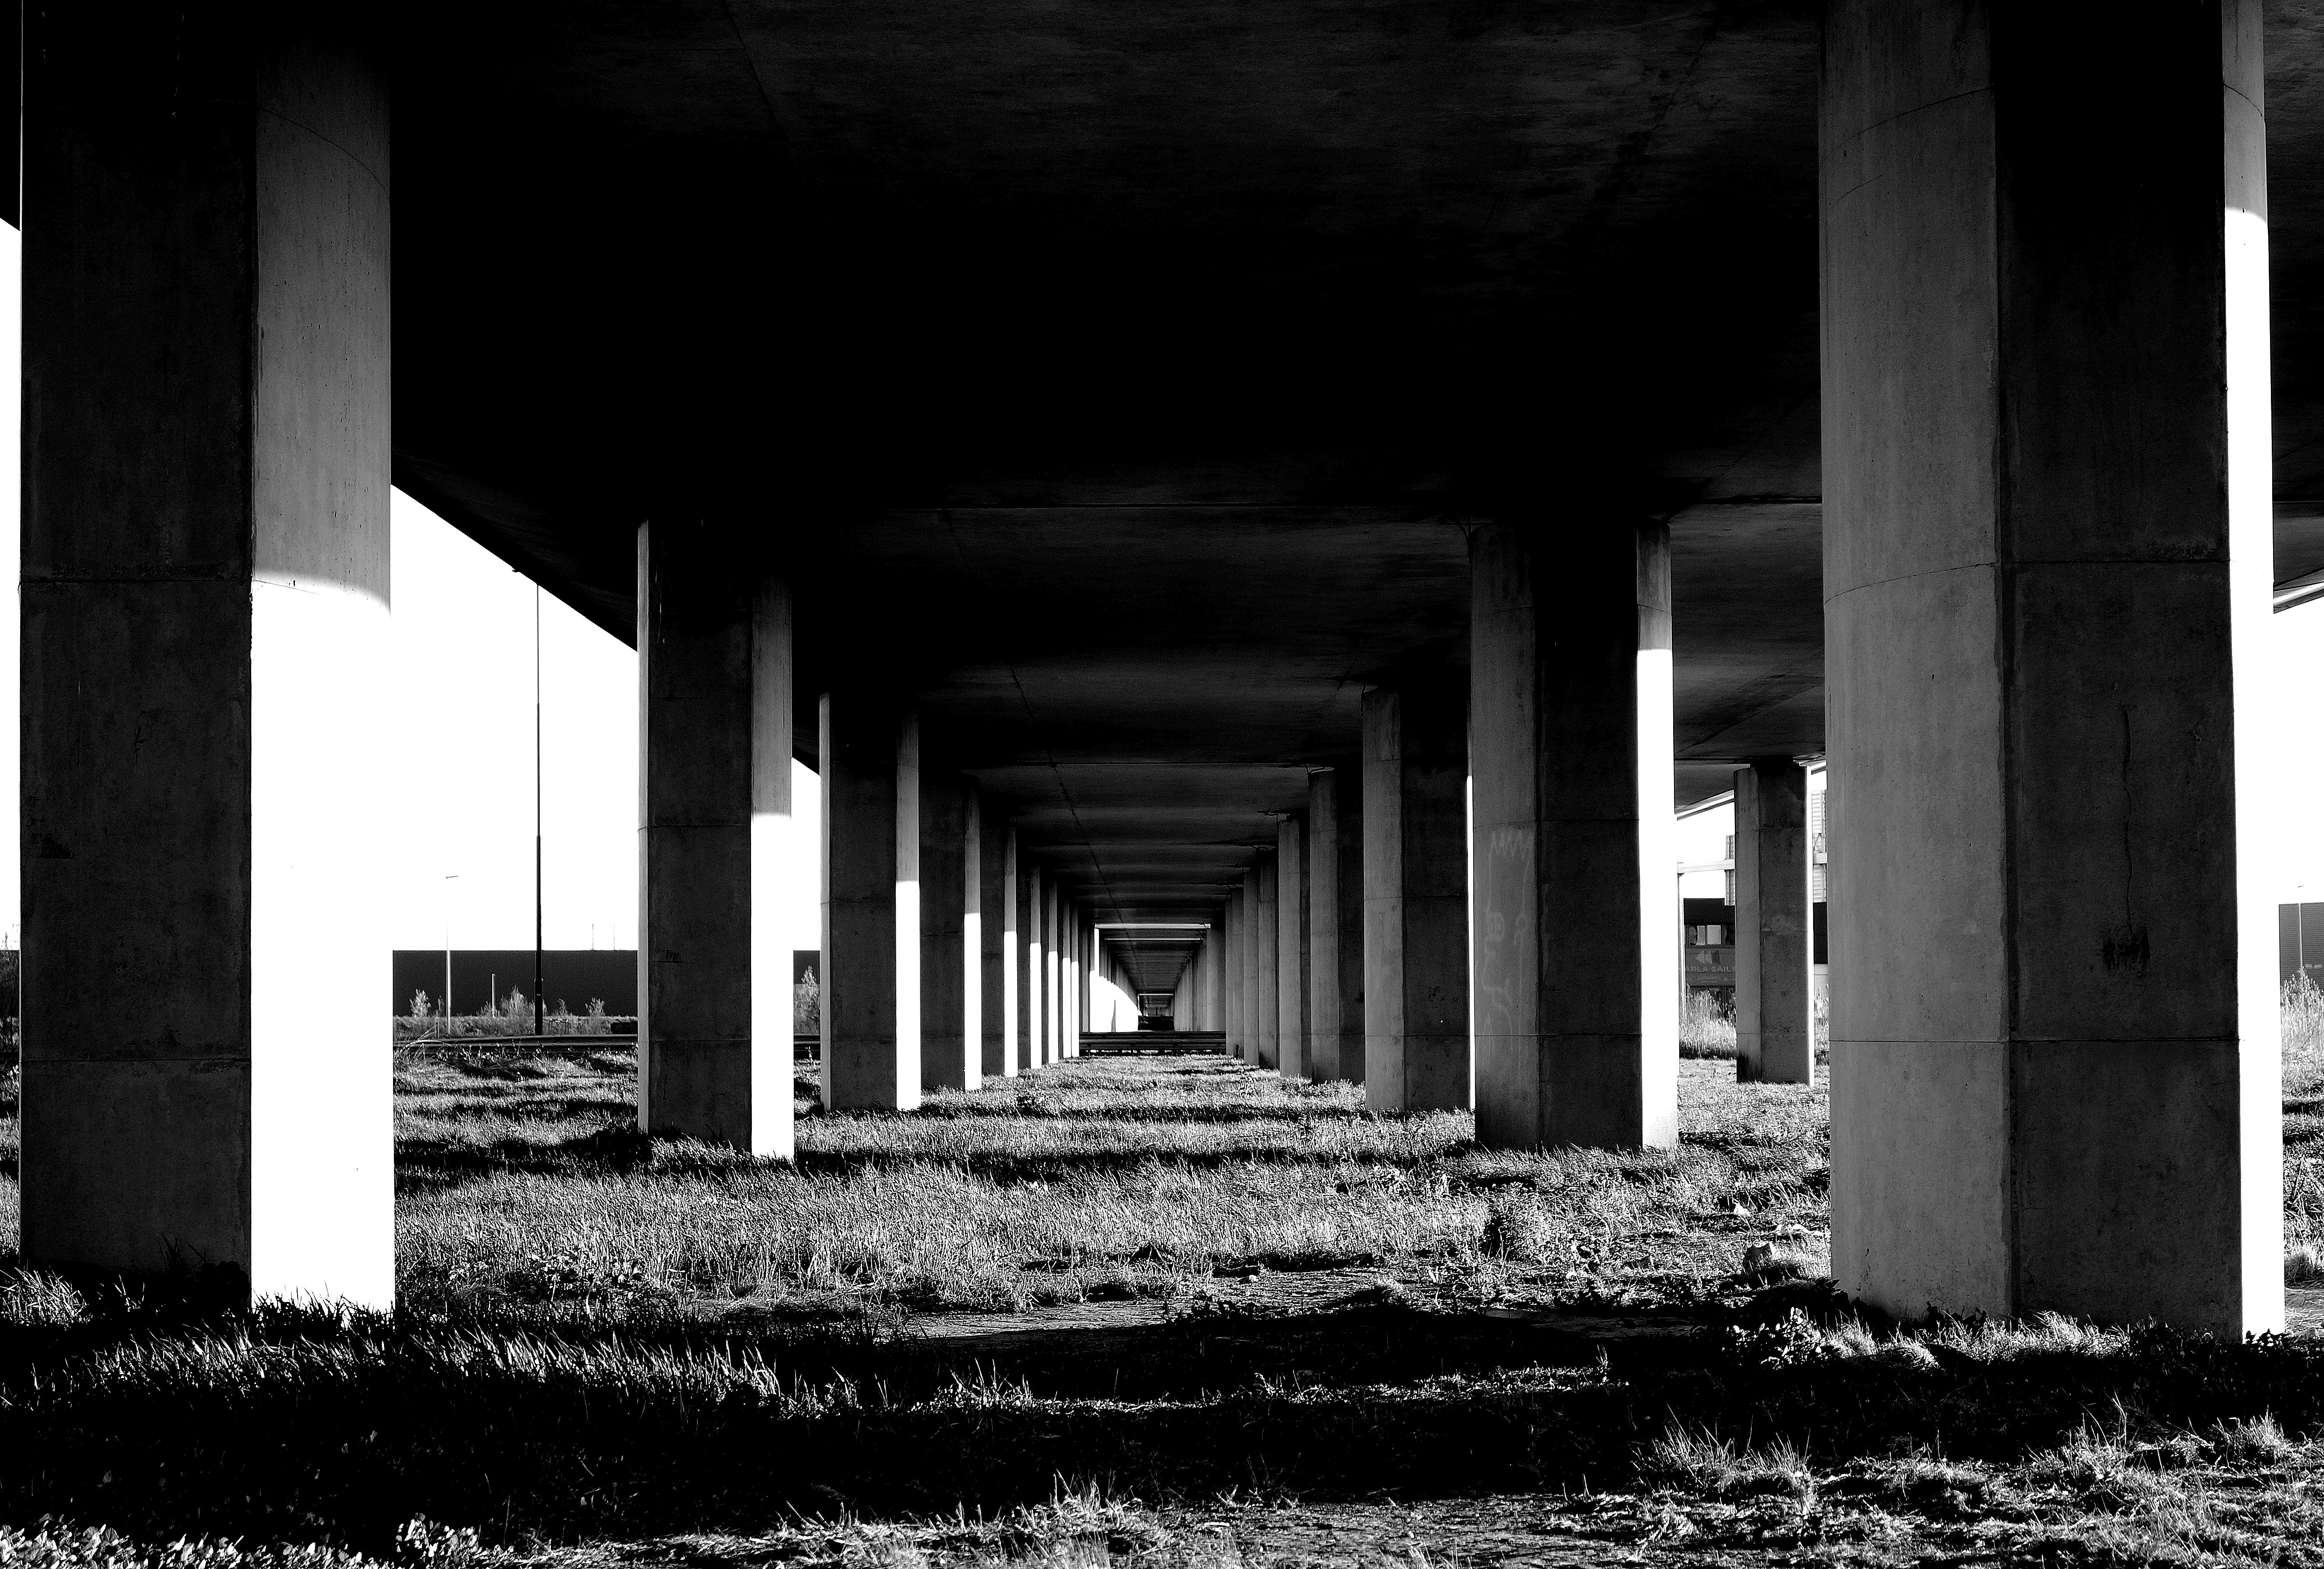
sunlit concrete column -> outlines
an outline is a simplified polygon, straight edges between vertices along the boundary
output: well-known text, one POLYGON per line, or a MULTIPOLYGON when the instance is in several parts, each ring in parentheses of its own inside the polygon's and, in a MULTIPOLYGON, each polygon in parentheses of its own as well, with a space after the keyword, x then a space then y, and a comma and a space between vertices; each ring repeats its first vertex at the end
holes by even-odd
POLYGON ((1674 849, 1668 541, 1665 525, 1594 517, 1489 523, 1471 531, 1471 732, 1477 863, 1476 1058, 1478 1140, 1489 1148, 1674 1146, 1679 947, 1674 849))
POLYGON ((1045 894, 1044 880, 1039 867, 1019 844, 1020 937, 1017 955, 1019 1008, 1018 1018, 1021 1072, 1030 1073, 1042 1066, 1044 969, 1042 919, 1045 894))
POLYGON ((1044 1065, 1053 1064, 1062 1058, 1062 904, 1059 891, 1053 879, 1046 881, 1042 915, 1043 935, 1043 1006, 1044 1029, 1042 1058, 1044 1065))
POLYGON ((976 902, 982 892, 973 784, 931 763, 922 772, 919 794, 919 838, 921 1084, 923 1088, 977 1088, 982 1079, 982 1048, 980 1026, 981 957, 976 902))
POLYGON ((2234 1334, 2282 1324, 2279 1057, 2260 760, 2268 722, 2254 672, 2265 668, 2271 560, 2270 391, 2260 5, 2142 8, 2134 25, 2094 27, 2065 10, 1941 0, 1911 8, 1843 0, 1827 12, 1821 131, 1825 573, 1830 781, 1833 1260, 1838 1284, 1887 1311, 2148 1316, 2234 1334))
POLYGON ((1018 907, 1019 879, 1016 840, 1005 803, 991 796, 979 796, 980 968, 979 1006, 982 1073, 986 1079, 1016 1075, 1019 1010, 1016 956, 1021 941, 1018 907))
POLYGON ((880 694, 844 688, 823 697, 820 717, 823 888, 822 1096, 827 1109, 914 1109, 920 1099, 918 869, 918 722, 880 694))
POLYGON ((1060 982, 1062 1003, 1060 1055, 1068 1059, 1078 1055, 1080 1031, 1084 1022, 1085 1001, 1083 982, 1084 965, 1084 925, 1077 902, 1068 898, 1061 902, 1062 939, 1060 982))
POLYGON ((1278 1069, 1284 1077, 1305 1082, 1310 1078, 1307 880, 1305 820, 1299 814, 1286 815, 1278 824, 1276 857, 1277 898, 1277 955, 1278 1069))
POLYGON ((1813 1076, 1812 881, 1806 771, 1788 756, 1757 760, 1734 774, 1735 953, 1738 1080, 1810 1084, 1813 1076))
POLYGON ((1471 1104, 1466 848, 1466 697, 1457 677, 1434 676, 1369 690, 1362 699, 1366 1103, 1377 1112, 1463 1108, 1471 1104))
POLYGON ((1282 899, 1278 849, 1262 847, 1253 874, 1254 910, 1252 954, 1252 989, 1256 1023, 1252 1060, 1258 1066, 1280 1068, 1282 1035, 1281 949, 1280 927, 1282 899))
POLYGON ((781 881, 789 863, 793 674, 790 597, 784 583, 736 572, 728 534, 717 524, 681 518, 641 524, 637 536, 641 729, 638 1121, 649 1134, 700 1139, 787 1159, 792 1151, 791 973, 779 916, 781 881))
POLYGON ((1360 770, 1353 768, 1319 769, 1311 775, 1308 817, 1308 905, 1311 1057, 1310 1076, 1315 1080, 1362 1080, 1364 1035, 1360 770))
POLYGON ((350 44, 204 10, 160 14, 60 5, 23 12, 22 690, 22 1254, 25 1263, 139 1272, 201 1266, 220 1297, 308 1295, 385 1306, 394 1290, 389 1038, 371 1003, 388 974, 381 845, 394 766, 380 725, 388 632, 390 418, 388 92, 380 72, 350 44))

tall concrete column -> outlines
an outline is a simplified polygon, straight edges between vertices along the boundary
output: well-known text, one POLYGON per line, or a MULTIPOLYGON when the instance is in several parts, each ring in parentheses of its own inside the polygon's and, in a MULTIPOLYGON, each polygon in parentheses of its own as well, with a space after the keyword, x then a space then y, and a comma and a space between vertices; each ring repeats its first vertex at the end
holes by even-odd
POLYGON ((2263 688, 2236 677, 2264 667, 2271 569, 2270 397, 2261 14, 2256 0, 2140 11, 2136 26, 2090 28, 2061 10, 1943 0, 1909 9, 1844 0, 1827 13, 1821 133, 1825 572, 1830 777, 1833 1264, 1839 1286, 1889 1311, 2150 1316, 2233 1335, 2282 1324, 2279 1055, 2262 798, 2263 688))
POLYGON ((1477 859, 1476 1051, 1478 1140, 1489 1148, 1675 1146, 1678 972, 1667 529, 1663 524, 1590 519, 1560 525, 1501 521, 1473 531, 1471 700, 1477 859))
POLYGON ((976 903, 982 891, 973 784, 931 765, 923 770, 919 796, 921 1066, 922 1088, 976 1088, 982 1080, 981 956, 976 903))
POLYGON ((1362 699, 1365 1057, 1366 1103, 1377 1112, 1466 1108, 1473 1099, 1470 1046, 1466 791, 1468 763, 1465 694, 1456 678, 1433 677, 1372 689, 1362 699))
POLYGON ((826 1109, 913 1110, 920 1102, 918 843, 918 733, 917 721, 881 695, 842 688, 823 697, 820 715, 823 888, 822 1095, 826 1109))
POLYGON ((1789 757, 1757 760, 1735 771, 1734 808, 1736 1024, 1738 1080, 1807 1084, 1813 1079, 1812 868, 1805 771, 1789 757))
POLYGON ((1262 1067, 1280 1069, 1282 1043, 1281 942, 1280 934, 1282 888, 1277 850, 1261 849, 1253 875, 1252 998, 1255 1019, 1252 1062, 1262 1067))
POLYGON ((1017 1049, 1019 1010, 1016 956, 1021 941, 1018 911, 1019 880, 1016 841, 1005 802, 981 795, 979 806, 980 969, 979 1003, 982 1074, 986 1078, 1013 1077, 1018 1072, 1017 1049))
POLYGON ((789 855, 793 682, 790 596, 784 582, 738 574, 720 528, 684 518, 643 523, 637 531, 641 778, 638 1121, 648 1134, 700 1139, 786 1159, 792 1154, 791 985, 789 954, 782 947, 779 894, 789 855))
POLYGON ((1311 1061, 1310 1076, 1316 1080, 1363 1080, 1363 977, 1360 774, 1355 768, 1319 769, 1311 775, 1308 817, 1308 906, 1311 1061))
POLYGON ((1046 891, 1042 871, 1020 844, 1019 850, 1021 936, 1019 951, 1019 1037, 1023 1072, 1030 1073, 1043 1066, 1045 958, 1043 924, 1046 891))
POLYGON ((1278 1068, 1284 1077, 1305 1082, 1313 1077, 1310 1059, 1308 946, 1308 882, 1305 822, 1296 814, 1286 817, 1278 825, 1276 863, 1277 873, 1277 915, 1278 1068))
POLYGON ((1241 895, 1239 888, 1229 894, 1222 909, 1219 926, 1212 935, 1216 946, 1215 983, 1220 1001, 1221 1023, 1227 1055, 1241 1057, 1241 1024, 1237 978, 1240 938, 1241 895))
POLYGON ((379 71, 349 43, 196 12, 125 18, 113 8, 51 5, 24 11, 22 622, 22 1253, 26 1263, 142 1272, 203 1263, 222 1295, 333 1297, 384 1307, 393 1297, 391 1043, 369 1005, 388 973, 378 849, 392 771, 377 726, 388 634, 390 410, 388 92, 379 71))

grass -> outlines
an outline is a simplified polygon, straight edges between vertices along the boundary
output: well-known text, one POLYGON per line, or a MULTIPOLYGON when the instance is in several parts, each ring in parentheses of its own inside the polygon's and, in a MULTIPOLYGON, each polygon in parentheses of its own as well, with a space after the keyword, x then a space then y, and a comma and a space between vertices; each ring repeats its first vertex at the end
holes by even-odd
MULTIPOLYGON (((155 1565, 691 1562, 936 1564, 1702 1561, 2324 1564, 2324 1345, 2309 1336, 2230 1344, 2155 1328, 1950 1322, 1901 1333, 1850 1317, 1828 1289, 1825 1106, 1818 1087, 1736 1085, 1724 1061, 1682 1063, 1682 1144, 1673 1153, 1480 1152, 1462 1115, 1373 1118, 1346 1086, 1302 1086, 1218 1060, 1087 1058, 898 1116, 819 1114, 802 1080, 798 1161, 784 1167, 635 1134, 627 1049, 577 1042, 553 1051, 401 1052, 397 1064, 400 1309, 391 1317, 274 1307, 246 1315, 0 1266, 0 1563, 155 1565)), ((2324 1006, 2286 1005, 2288 1274, 2313 1265, 2324 1075, 2324 1006)))

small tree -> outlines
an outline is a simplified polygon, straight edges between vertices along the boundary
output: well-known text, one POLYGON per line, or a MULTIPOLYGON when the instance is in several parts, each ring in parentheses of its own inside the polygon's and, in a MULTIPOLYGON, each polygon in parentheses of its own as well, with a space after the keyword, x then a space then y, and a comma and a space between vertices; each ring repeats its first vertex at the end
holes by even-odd
POLYGON ((815 972, 811 967, 805 971, 795 987, 794 1021, 796 1033, 815 1033, 820 1030, 820 989, 815 972))
POLYGON ((415 989, 410 1000, 410 1015, 416 1019, 425 1019, 433 1012, 430 997, 424 990, 415 989))

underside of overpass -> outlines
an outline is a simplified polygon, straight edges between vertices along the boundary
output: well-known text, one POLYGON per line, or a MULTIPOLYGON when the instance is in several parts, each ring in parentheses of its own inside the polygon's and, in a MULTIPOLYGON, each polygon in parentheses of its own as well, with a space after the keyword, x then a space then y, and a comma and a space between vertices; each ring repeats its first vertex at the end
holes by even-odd
MULTIPOLYGON (((384 608, 386 476, 641 652, 643 1122, 787 1149, 789 1097, 752 1096, 752 858, 787 814, 790 756, 825 775, 826 1105, 883 1105, 1068 1053, 1110 964, 1289 1073, 1356 1075, 1383 1110, 1475 1105, 1486 1143, 1668 1143, 1674 971, 1667 808, 1735 786, 1753 804, 1738 863, 1774 953, 1805 900, 1791 760, 1827 754, 1850 805, 1834 829, 1835 1003, 1836 1183, 1849 1282, 1904 1307, 2071 1306, 2264 1327, 2253 1196, 2273 1180, 2239 1058, 2264 999, 2239 991, 2235 678, 2253 605, 2324 569, 2324 4, 2151 5, 2107 29, 2001 17, 1981 3, 1412 5, 1400 0, 936 5, 919 0, 418 4, 332 23, 150 5, 112 23, 28 10, 23 205, 27 262, 26 797, 28 984, 26 1171, 71 1168, 90 1128, 37 1113, 146 1058, 265 1075, 275 946, 333 939, 310 908, 362 868, 280 849, 281 806, 331 796, 359 744, 314 684, 364 665, 366 615, 384 608), (2197 1179, 2028 1158, 2086 1131, 2025 1121, 2066 1051, 2149 1036, 2174 1043, 2105 1149, 2195 1139, 2197 1179), (2078 1251, 2090 1192, 2170 1189, 2135 1242, 2194 1283, 2128 1301, 2078 1251), (182 987, 126 1023, 38 1011, 113 974, 191 965, 220 974, 217 1040, 181 1042, 182 987), (203 706, 231 731, 171 733, 193 763, 151 776, 155 716, 203 706), (1884 1141, 1920 1131, 1927 1194, 1877 1178, 1884 1141), (120 921, 141 844, 186 869, 120 921), (1108 936, 1199 925, 1202 944, 1108 936)), ((89 1188, 27 1175, 26 1254, 143 1257, 162 1179, 115 1213, 89 1188)), ((354 1280, 265 1261, 263 1191, 308 1157, 243 1128, 263 1181, 221 1157, 218 1248, 265 1283, 354 1280)), ((118 1145, 185 1119, 144 1088, 102 1135, 118 1145)), ((1812 1076, 1803 991, 1745 983, 1793 1011, 1784 1076, 1812 1076)))

